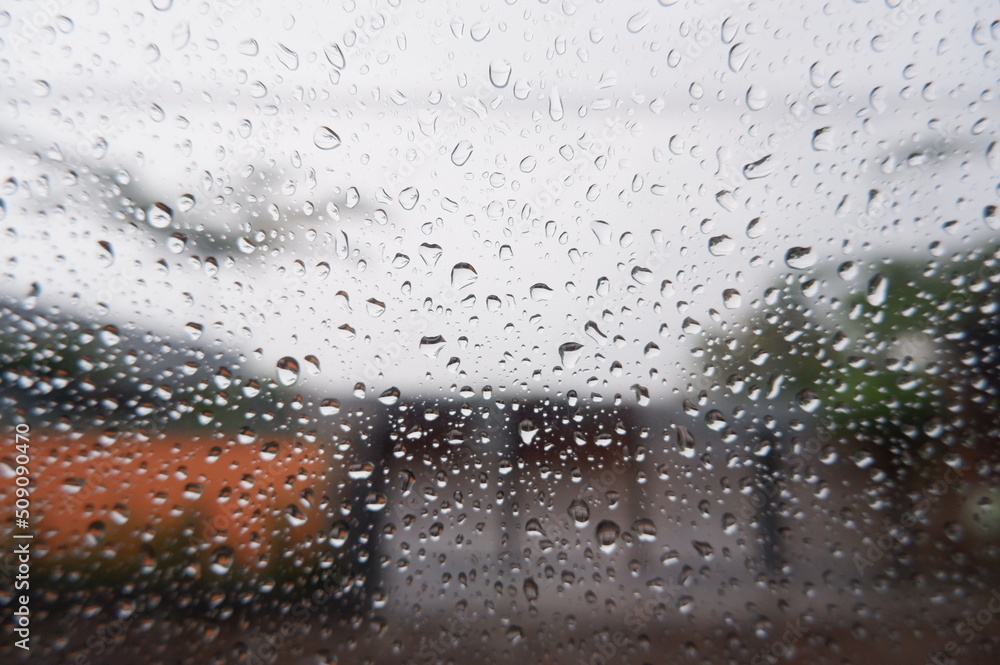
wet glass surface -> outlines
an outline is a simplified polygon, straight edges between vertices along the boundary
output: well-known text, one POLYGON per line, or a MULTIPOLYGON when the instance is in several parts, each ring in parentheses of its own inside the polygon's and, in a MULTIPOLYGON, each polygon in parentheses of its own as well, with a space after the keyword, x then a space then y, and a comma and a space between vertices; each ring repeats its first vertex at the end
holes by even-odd
POLYGON ((995 663, 1000 645, 1000 285, 998 78, 1000 26, 996 3, 931 1, 587 0, 252 2, 39 2, 0 7, 0 518, 3 663, 419 664, 438 663, 995 663))

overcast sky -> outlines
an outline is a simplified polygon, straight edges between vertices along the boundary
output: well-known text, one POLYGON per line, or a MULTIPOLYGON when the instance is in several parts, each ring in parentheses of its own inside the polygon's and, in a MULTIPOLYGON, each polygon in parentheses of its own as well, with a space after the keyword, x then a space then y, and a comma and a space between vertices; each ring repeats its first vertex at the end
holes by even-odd
POLYGON ((812 247, 811 261, 825 271, 848 259, 869 266, 888 256, 928 257, 935 240, 951 251, 971 248, 996 234, 981 217, 984 206, 995 203, 999 150, 986 154, 997 133, 997 34, 988 30, 996 6, 989 2, 731 2, 649 1, 335 2, 321 9, 312 3, 157 3, 62 5, 18 3, 0 19, 3 171, 6 220, 4 292, 23 298, 37 282, 41 300, 103 323, 128 324, 188 340, 194 322, 205 330, 195 344, 241 349, 253 370, 271 375, 279 357, 316 355, 321 371, 299 378, 305 390, 342 391, 363 380, 376 394, 389 387, 433 393, 454 386, 612 395, 639 383, 657 400, 684 389, 695 340, 681 330, 685 318, 715 326, 745 321, 765 286, 798 269, 784 263, 790 247, 812 247), (112 183, 170 207, 172 219, 130 208, 112 183), (437 354, 420 350, 421 337, 444 337, 437 354), (865 212, 873 188, 890 208, 865 212))

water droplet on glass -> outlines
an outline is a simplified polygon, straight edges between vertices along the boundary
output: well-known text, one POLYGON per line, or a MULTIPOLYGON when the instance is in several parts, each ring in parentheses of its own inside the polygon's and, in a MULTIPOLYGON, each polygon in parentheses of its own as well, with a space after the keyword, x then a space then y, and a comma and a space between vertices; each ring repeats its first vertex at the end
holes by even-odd
POLYGON ((222 390, 227 390, 230 386, 232 382, 232 373, 227 367, 220 367, 217 371, 213 378, 213 381, 218 388, 222 390))
POLYGON ((473 147, 471 143, 467 140, 461 140, 456 145, 451 154, 451 160, 454 165, 459 166, 464 166, 472 155, 473 147))
POLYGON ((86 534, 86 542, 90 545, 96 545, 101 543, 104 539, 106 532, 106 525, 101 521, 94 521, 88 526, 86 534))
POLYGON ((241 41, 237 46, 238 53, 251 57, 258 55, 259 51, 259 43, 253 38, 241 41))
POLYGON ((714 556, 714 548, 710 543, 702 541, 692 541, 692 546, 700 556, 706 560, 711 560, 714 556))
POLYGON ((573 520, 576 526, 581 527, 586 525, 589 521, 590 513, 588 504, 582 500, 577 499, 572 501, 568 509, 568 514, 573 520))
POLYGON ((870 281, 866 295, 867 302, 872 306, 879 307, 885 304, 888 293, 888 280, 880 274, 876 274, 870 281))
POLYGON ((297 506, 293 504, 289 504, 285 510, 285 517, 289 524, 294 527, 298 527, 304 525, 308 520, 308 516, 297 506))
POLYGON ((331 398, 324 398, 319 405, 319 412, 321 415, 329 417, 339 413, 341 406, 338 400, 331 398))
POLYGON ((649 11, 641 11, 631 16, 626 23, 627 30, 631 33, 636 34, 642 31, 649 23, 649 11))
POLYGON ((634 521, 631 530, 641 542, 652 542, 656 540, 657 532, 654 522, 647 518, 639 518, 634 521))
POLYGON ((454 265, 451 272, 451 284, 457 289, 466 288, 475 282, 478 278, 478 274, 474 267, 467 263, 461 262, 454 265))
POLYGON ((749 47, 742 43, 736 43, 730 50, 728 58, 729 66, 733 72, 738 73, 743 69, 748 59, 750 52, 749 47))
POLYGON ((546 535, 546 534, 541 525, 540 521, 536 518, 529 518, 525 525, 525 533, 531 536, 542 537, 546 535))
POLYGON ((735 243, 730 236, 726 235, 713 236, 709 241, 709 250, 712 255, 721 257, 729 255, 735 248, 735 243))
POLYGON ((737 208, 738 203, 733 193, 728 190, 722 190, 716 194, 716 201, 722 208, 729 212, 733 212, 737 208))
POLYGON ((1000 230, 1000 214, 998 214, 998 207, 995 205, 989 205, 984 207, 983 214, 983 220, 987 227, 994 230, 1000 230))
POLYGON ((595 321, 588 321, 584 327, 584 331, 589 337, 602 346, 606 344, 608 340, 607 336, 599 327, 595 321))
POLYGON ((294 384, 298 381, 300 371, 300 367, 298 361, 292 357, 287 356, 280 359, 277 363, 277 377, 280 384, 284 386, 290 386, 294 384))
POLYGON ((395 405, 399 400, 400 396, 400 392, 398 388, 392 387, 387 389, 380 394, 378 398, 379 402, 385 405, 395 405))
POLYGON ((406 210, 411 210, 415 207, 419 200, 419 191, 413 187, 408 187, 399 192, 398 200, 401 206, 406 210))
POLYGON ((108 325, 103 328, 99 334, 99 338, 102 344, 106 346, 113 346, 118 344, 121 340, 119 329, 113 325, 108 325))
POLYGON ((507 86, 511 75, 511 63, 504 59, 496 59, 491 62, 489 66, 489 77, 492 84, 498 88, 503 88, 507 86))
POLYGON ((474 41, 479 42, 483 41, 489 34, 492 29, 488 23, 480 21, 473 25, 470 29, 470 36, 474 41))
POLYGON ((807 389, 804 389, 797 394, 797 400, 799 407, 808 413, 814 413, 819 407, 821 405, 821 401, 816 393, 807 389))
POLYGON ((315 376, 320 374, 321 370, 320 362, 316 355, 309 354, 311 355, 306 355, 304 359, 307 367, 311 375, 315 376))
POLYGON ((147 210, 147 219, 150 226, 159 229, 167 228, 172 222, 172 209, 164 204, 157 202, 147 210))
POLYGON ((617 523, 609 520, 602 520, 597 526, 595 531, 597 544, 602 552, 609 553, 613 552, 616 547, 618 539, 620 535, 620 528, 617 523))
POLYGON ((338 134, 328 127, 324 126, 320 126, 314 133, 313 140, 316 147, 322 150, 330 150, 338 147, 341 143, 341 139, 338 134))
POLYGON ((560 345, 558 350, 561 363, 565 368, 572 368, 576 366, 582 356, 583 345, 576 342, 567 342, 560 345))
POLYGON ((549 96, 549 107, 548 111, 550 117, 553 121, 558 122, 562 120, 564 116, 563 102, 557 89, 554 87, 549 96))
POLYGON ((771 164, 771 155, 768 155, 758 160, 748 164, 743 167, 743 174, 748 179, 756 179, 768 176, 773 172, 773 164, 771 164))
POLYGON ((270 441, 262 444, 259 454, 259 457, 264 461, 271 461, 276 458, 280 450, 280 444, 276 441, 270 441))
POLYGON ((610 224, 601 220, 595 220, 591 223, 590 227, 595 236, 600 244, 604 246, 609 246, 612 242, 612 230, 610 224))
MULTIPOLYGON (((108 241, 100 240, 98 243, 102 251, 98 255, 99 262, 102 267, 109 267, 113 265, 115 260, 115 253, 113 247, 108 241)), ((0 200, 0 211, 4 211, 5 209, 3 202, 0 200)), ((1 221, 4 215, 0 214, 0 219, 1 221)))
POLYGON ((247 254, 251 254, 256 251, 256 247, 252 241, 245 237, 240 237, 237 242, 237 246, 241 252, 247 254))
POLYGON ((536 302, 542 302, 551 300, 555 292, 547 285, 543 283, 537 283, 530 287, 529 294, 532 300, 536 302))
POLYGON ((769 93, 763 86, 753 85, 748 88, 746 96, 747 107, 751 110, 755 111, 763 109, 769 103, 769 93))
POLYGON ((533 602, 538 599, 539 593, 539 588, 537 584, 534 580, 529 578, 524 581, 523 586, 523 591, 528 602, 533 602))
POLYGON ((434 267, 442 255, 443 251, 439 245, 435 244, 424 243, 420 245, 418 250, 419 254, 424 262, 428 267, 434 267))
POLYGON ((423 355, 432 358, 437 357, 443 348, 444 348, 445 340, 442 336, 439 335, 435 336, 426 336, 422 337, 419 343, 419 349, 423 355))
POLYGON ((339 520, 331 525, 328 540, 331 545, 336 548, 342 547, 346 542, 350 534, 350 530, 348 525, 344 520, 339 520))
POLYGON ((360 194, 357 188, 352 186, 347 189, 345 193, 345 204, 347 208, 352 209, 360 203, 360 194))
POLYGON ((214 550, 211 557, 210 569, 212 573, 219 575, 227 574, 231 569, 234 559, 233 549, 227 546, 221 546, 214 550))
POLYGON ((268 94, 268 90, 265 84, 260 81, 255 81, 250 84, 250 96, 256 99, 260 99, 264 97, 268 94))
POLYGON ((834 144, 832 128, 828 127, 824 127, 815 131, 812 138, 812 146, 814 150, 821 151, 828 151, 833 150, 835 146, 834 144))
POLYGON ((186 247, 189 238, 185 235, 180 233, 173 233, 167 240, 166 244, 168 249, 171 253, 178 254, 182 253, 186 247))
POLYGON ((382 316, 386 309, 385 303, 374 298, 371 298, 366 301, 366 309, 369 315, 375 318, 382 316))
POLYGON ((337 69, 343 69, 346 65, 346 59, 340 45, 336 43, 332 43, 324 46, 324 54, 328 62, 337 69))
POLYGON ((653 272, 647 268, 640 266, 636 266, 632 268, 631 273, 633 280, 640 284, 645 285, 650 284, 653 280, 653 272))
POLYGON ((816 264, 817 258, 815 253, 811 247, 793 247, 787 251, 785 258, 785 262, 790 268, 803 270, 810 268, 816 264))
POLYGON ((117 525, 121 525, 127 523, 131 515, 131 511, 124 505, 119 503, 115 505, 109 513, 110 520, 117 525))
POLYGON ((720 431, 724 429, 727 424, 722 412, 716 409, 712 409, 706 413, 705 421, 709 428, 715 431, 720 431))
POLYGON ((283 44, 278 43, 276 47, 276 56, 279 62, 291 71, 297 70, 299 66, 299 57, 297 53, 283 44))

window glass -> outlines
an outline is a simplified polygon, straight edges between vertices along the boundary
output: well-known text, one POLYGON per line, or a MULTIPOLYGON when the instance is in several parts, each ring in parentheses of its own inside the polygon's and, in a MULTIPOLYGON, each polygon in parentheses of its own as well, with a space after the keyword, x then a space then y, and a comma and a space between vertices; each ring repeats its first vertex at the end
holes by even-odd
POLYGON ((551 663, 995 663, 1000 645, 1000 261, 998 81, 1000 18, 987 0, 858 0, 844 4, 787 0, 336 0, 324 3, 44 0, 0 7, 0 385, 3 661, 15 663, 551 663))

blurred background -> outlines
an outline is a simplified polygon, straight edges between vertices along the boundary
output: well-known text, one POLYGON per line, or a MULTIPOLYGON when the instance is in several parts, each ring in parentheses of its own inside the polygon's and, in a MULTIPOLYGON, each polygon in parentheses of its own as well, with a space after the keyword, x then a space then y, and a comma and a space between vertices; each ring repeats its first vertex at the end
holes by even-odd
POLYGON ((486 663, 996 663, 1000 633, 1000 262, 998 81, 1000 16, 991 1, 882 0, 826 5, 784 0, 342 1, 324 3, 40 1, 0 7, 0 403, 1 633, 3 662, 72 663, 486 663), (31 427, 32 650, 14 647, 17 426, 31 427))

